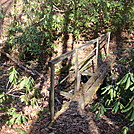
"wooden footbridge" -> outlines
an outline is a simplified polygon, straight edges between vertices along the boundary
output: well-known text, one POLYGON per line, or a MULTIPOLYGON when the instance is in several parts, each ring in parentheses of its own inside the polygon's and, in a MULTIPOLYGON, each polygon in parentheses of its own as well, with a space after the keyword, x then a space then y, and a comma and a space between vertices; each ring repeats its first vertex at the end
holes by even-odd
POLYGON ((106 34, 102 35, 102 36, 92 40, 81 46, 77 47, 69 52, 65 53, 58 57, 48 62, 51 69, 51 77, 50 75, 51 84, 49 89, 50 91, 50 106, 51 120, 55 119, 62 113, 67 109, 72 101, 76 101, 78 102, 78 106, 80 109, 84 109, 84 108, 91 100, 96 92, 99 88, 103 81, 108 71, 109 72, 110 71, 110 67, 113 62, 115 59, 115 57, 111 56, 109 53, 110 31, 106 34), (57 63, 64 60, 69 57, 73 57, 74 61, 74 63, 72 66, 73 70, 72 72, 70 71, 68 75, 63 79, 59 82, 59 84, 63 83, 69 76, 73 74, 73 77, 75 82, 74 86, 71 90, 73 89, 73 93, 57 89, 55 89, 56 85, 55 84, 55 67, 57 63), (54 102, 55 98, 55 92, 57 92, 61 95, 67 98, 69 98, 69 101, 65 102, 62 106, 61 110, 59 111, 55 114, 55 110, 54 112, 55 106, 54 102), (88 50, 91 45, 93 45, 92 50, 88 51, 88 55, 83 59, 82 57, 81 62, 79 58, 81 50, 88 50), (86 83, 81 86, 81 76, 83 75, 87 75, 90 77, 87 81, 86 83))

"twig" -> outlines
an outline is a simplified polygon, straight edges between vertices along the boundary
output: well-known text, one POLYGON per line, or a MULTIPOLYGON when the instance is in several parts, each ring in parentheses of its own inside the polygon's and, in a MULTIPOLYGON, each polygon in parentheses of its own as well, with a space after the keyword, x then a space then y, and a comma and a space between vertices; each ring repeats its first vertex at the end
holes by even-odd
POLYGON ((6 92, 8 90, 8 86, 10 90, 9 83, 10 83, 8 79, 8 81, 6 85, 6 92))
POLYGON ((12 92, 20 91, 22 89, 19 89, 16 87, 11 88, 12 85, 11 85, 8 92, 6 93, 8 94, 12 92))
POLYGON ((14 97, 19 97, 21 96, 10 94, 6 94, 14 97))

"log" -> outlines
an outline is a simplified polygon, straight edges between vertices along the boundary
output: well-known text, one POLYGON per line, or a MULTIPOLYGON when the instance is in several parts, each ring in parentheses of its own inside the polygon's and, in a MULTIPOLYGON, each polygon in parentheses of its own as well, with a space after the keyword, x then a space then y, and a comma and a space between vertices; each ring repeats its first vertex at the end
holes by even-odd
POLYGON ((23 65, 20 64, 20 63, 7 53, 3 51, 0 51, 0 53, 4 54, 5 55, 11 60, 18 66, 27 72, 33 75, 34 77, 36 75, 41 76, 41 74, 35 70, 32 70, 28 68, 23 65))

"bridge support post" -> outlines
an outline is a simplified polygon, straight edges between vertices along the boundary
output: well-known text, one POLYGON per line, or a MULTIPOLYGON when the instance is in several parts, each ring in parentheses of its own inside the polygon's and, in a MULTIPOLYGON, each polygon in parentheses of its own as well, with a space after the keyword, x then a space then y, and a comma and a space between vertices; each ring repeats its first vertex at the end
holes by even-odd
POLYGON ((50 89, 51 87, 50 94, 50 101, 49 99, 50 103, 50 108, 51 120, 53 120, 54 116, 54 76, 55 68, 54 64, 50 63, 51 72, 51 76, 50 79, 51 77, 50 82, 51 80, 50 89))
POLYGON ((75 89, 74 93, 77 93, 75 92, 79 91, 80 83, 80 72, 78 66, 79 66, 78 63, 78 49, 75 50, 76 54, 76 55, 75 59, 76 57, 75 62, 75 74, 76 80, 75 85, 75 89))
POLYGON ((98 62, 99 50, 99 39, 97 37, 96 50, 96 59, 95 63, 96 61, 95 66, 95 70, 99 69, 98 68, 98 62))
POLYGON ((110 36, 111 32, 109 32, 108 35, 108 39, 107 48, 107 52, 106 50, 108 56, 109 54, 109 48, 110 40, 110 36))

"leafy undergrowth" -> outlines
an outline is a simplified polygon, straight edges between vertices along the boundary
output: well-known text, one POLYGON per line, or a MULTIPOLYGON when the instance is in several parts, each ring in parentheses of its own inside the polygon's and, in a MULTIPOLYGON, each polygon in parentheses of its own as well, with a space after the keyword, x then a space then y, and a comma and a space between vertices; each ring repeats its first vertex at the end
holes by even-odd
POLYGON ((117 114, 124 115, 121 117, 129 121, 128 122, 126 125, 124 125, 121 132, 124 133, 133 133, 134 121, 134 71, 133 73, 134 65, 134 48, 133 46, 125 50, 125 55, 122 55, 120 59, 117 61, 116 66, 120 71, 116 72, 118 71, 112 72, 112 73, 109 79, 111 79, 111 80, 106 82, 107 86, 101 88, 101 97, 98 98, 98 100, 91 109, 92 112, 96 112, 96 119, 99 119, 100 115, 104 116, 106 112, 107 114, 107 110, 111 112, 111 114, 117 114), (121 73, 121 71, 120 67, 123 69, 121 73), (115 76, 116 73, 116 78, 115 76), (118 76, 117 74, 118 72, 118 76))

